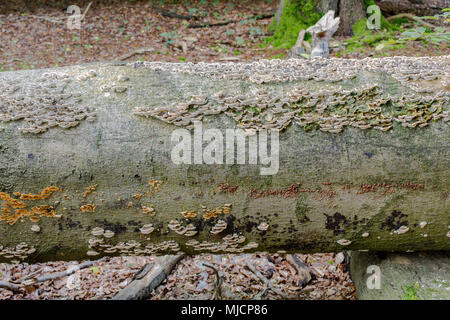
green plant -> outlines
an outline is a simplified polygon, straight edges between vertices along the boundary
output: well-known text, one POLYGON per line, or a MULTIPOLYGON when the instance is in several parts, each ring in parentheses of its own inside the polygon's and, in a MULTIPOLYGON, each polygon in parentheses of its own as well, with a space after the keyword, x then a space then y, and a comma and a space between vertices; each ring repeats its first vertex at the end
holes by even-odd
POLYGON ((295 43, 301 29, 306 29, 310 26, 315 24, 319 20, 323 14, 316 11, 316 6, 317 4, 315 0, 286 0, 284 9, 281 15, 278 27, 274 18, 268 30, 274 32, 274 34, 266 39, 271 44, 276 47, 291 48, 295 43))
MULTIPOLYGON (((405 293, 402 298, 404 300, 420 300, 420 299, 417 292, 418 287, 416 283, 414 286, 409 286, 403 289, 405 293)), ((419 287, 420 289, 420 284, 419 287)))

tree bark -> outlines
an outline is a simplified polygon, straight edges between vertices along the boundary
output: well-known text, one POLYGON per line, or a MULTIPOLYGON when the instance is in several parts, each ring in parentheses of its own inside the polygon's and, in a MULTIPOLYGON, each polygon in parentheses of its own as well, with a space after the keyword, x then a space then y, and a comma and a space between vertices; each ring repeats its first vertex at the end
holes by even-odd
POLYGON ((340 0, 339 5, 339 9, 340 25, 337 34, 340 35, 349 36, 353 35, 353 31, 352 26, 357 22, 366 17, 366 9, 365 5, 364 0, 340 0))
POLYGON ((389 15, 394 15, 402 13, 411 13, 419 16, 432 15, 441 13, 441 10, 446 8, 450 5, 448 0, 375 0, 376 3, 380 8, 383 12, 389 15))
POLYGON ((175 253, 276 251, 297 252, 337 252, 346 249, 395 250, 449 250, 448 226, 450 171, 448 72, 449 56, 432 58, 398 58, 351 60, 332 59, 269 61, 247 64, 105 63, 52 69, 0 73, 0 147, 0 261, 37 261, 81 259, 122 254, 171 254, 175 253), (279 171, 273 175, 261 175, 261 164, 175 164, 170 156, 176 143, 171 140, 175 129, 191 128, 190 120, 202 120, 204 129, 217 128, 225 136, 225 128, 263 129, 273 127, 279 131, 279 171))

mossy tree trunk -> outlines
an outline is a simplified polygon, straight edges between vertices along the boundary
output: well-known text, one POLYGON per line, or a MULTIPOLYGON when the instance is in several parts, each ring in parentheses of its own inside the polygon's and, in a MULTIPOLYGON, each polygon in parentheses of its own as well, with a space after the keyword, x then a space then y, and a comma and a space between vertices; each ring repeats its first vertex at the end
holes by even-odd
POLYGON ((74 259, 121 254, 150 254, 216 252, 284 251, 289 252, 328 252, 346 249, 395 250, 448 250, 450 163, 448 92, 443 79, 449 57, 358 60, 333 59, 270 61, 251 64, 172 64, 168 63, 98 64, 51 69, 0 73, 0 147, 0 261, 74 259), (279 171, 273 175, 261 175, 261 164, 175 164, 171 156, 175 144, 172 138, 175 130, 188 128, 194 119, 202 120, 204 129, 216 128, 225 135, 227 128, 279 129, 279 171), (403 72, 418 79, 405 80, 403 72), (415 92, 427 88, 429 93, 415 92))
POLYGON ((353 35, 353 28, 352 30, 353 25, 362 19, 366 18, 366 8, 364 0, 339 0, 339 9, 340 25, 336 35, 340 35, 349 36, 353 35))

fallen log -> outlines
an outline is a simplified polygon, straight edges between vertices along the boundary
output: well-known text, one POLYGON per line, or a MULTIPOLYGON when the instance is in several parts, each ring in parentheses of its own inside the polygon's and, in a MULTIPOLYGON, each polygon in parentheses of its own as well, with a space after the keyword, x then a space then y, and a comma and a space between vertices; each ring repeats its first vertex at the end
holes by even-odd
POLYGON ((393 15, 403 13, 410 13, 421 16, 432 15, 438 14, 443 12, 440 10, 447 8, 449 4, 448 0, 384 0, 375 0, 376 5, 378 5, 383 12, 389 14, 393 15))
POLYGON ((0 261, 78 260, 102 256, 218 252, 236 253, 257 251, 304 252, 325 252, 362 249, 403 251, 410 250, 449 250, 449 188, 450 184, 449 107, 449 56, 422 58, 401 57, 358 60, 328 59, 271 61, 208 64, 143 62, 129 63, 102 63, 51 69, 0 73, 0 261), (236 139, 228 140, 225 129, 235 129, 236 139), (186 148, 187 142, 191 137, 195 140, 192 148, 186 148), (242 149, 241 137, 249 148, 242 149))

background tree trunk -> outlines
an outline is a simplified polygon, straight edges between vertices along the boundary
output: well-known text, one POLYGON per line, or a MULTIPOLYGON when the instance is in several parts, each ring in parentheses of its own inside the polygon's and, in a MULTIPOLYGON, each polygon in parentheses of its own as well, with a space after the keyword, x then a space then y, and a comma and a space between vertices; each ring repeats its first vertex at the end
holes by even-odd
POLYGON ((251 64, 172 64, 168 63, 98 64, 51 69, 0 73, 0 119, 7 122, 0 125, 0 261, 36 261, 80 259, 120 254, 172 254, 179 250, 189 253, 270 251, 305 252, 328 252, 346 249, 395 250, 449 250, 448 225, 450 174, 448 93, 444 93, 449 57, 350 60, 336 59, 269 61, 251 64), (170 140, 174 131, 190 124, 186 119, 202 119, 204 128, 217 128, 224 134, 226 128, 246 127, 251 123, 257 129, 268 127, 286 128, 280 134, 279 172, 273 176, 260 175, 262 165, 174 164, 170 156, 175 143, 170 140), (414 93, 415 83, 432 93, 414 93), (417 79, 414 83, 405 79, 402 72, 417 79), (335 133, 339 125, 346 125, 342 132, 335 133), (393 118, 416 129, 405 128, 393 118), (302 114, 312 121, 305 125, 302 114), (415 115, 413 120, 403 119, 411 114, 415 115), (220 91, 228 97, 223 101, 220 91))
POLYGON ((376 4, 380 7, 383 12, 388 15, 394 15, 402 13, 411 13, 419 16, 432 15, 440 13, 442 9, 448 8, 450 6, 450 2, 447 0, 375 0, 376 4))
POLYGON ((366 17, 366 8, 364 0, 339 0, 339 8, 340 26, 337 32, 337 35, 349 36, 353 35, 353 31, 352 26, 357 22, 366 17))

